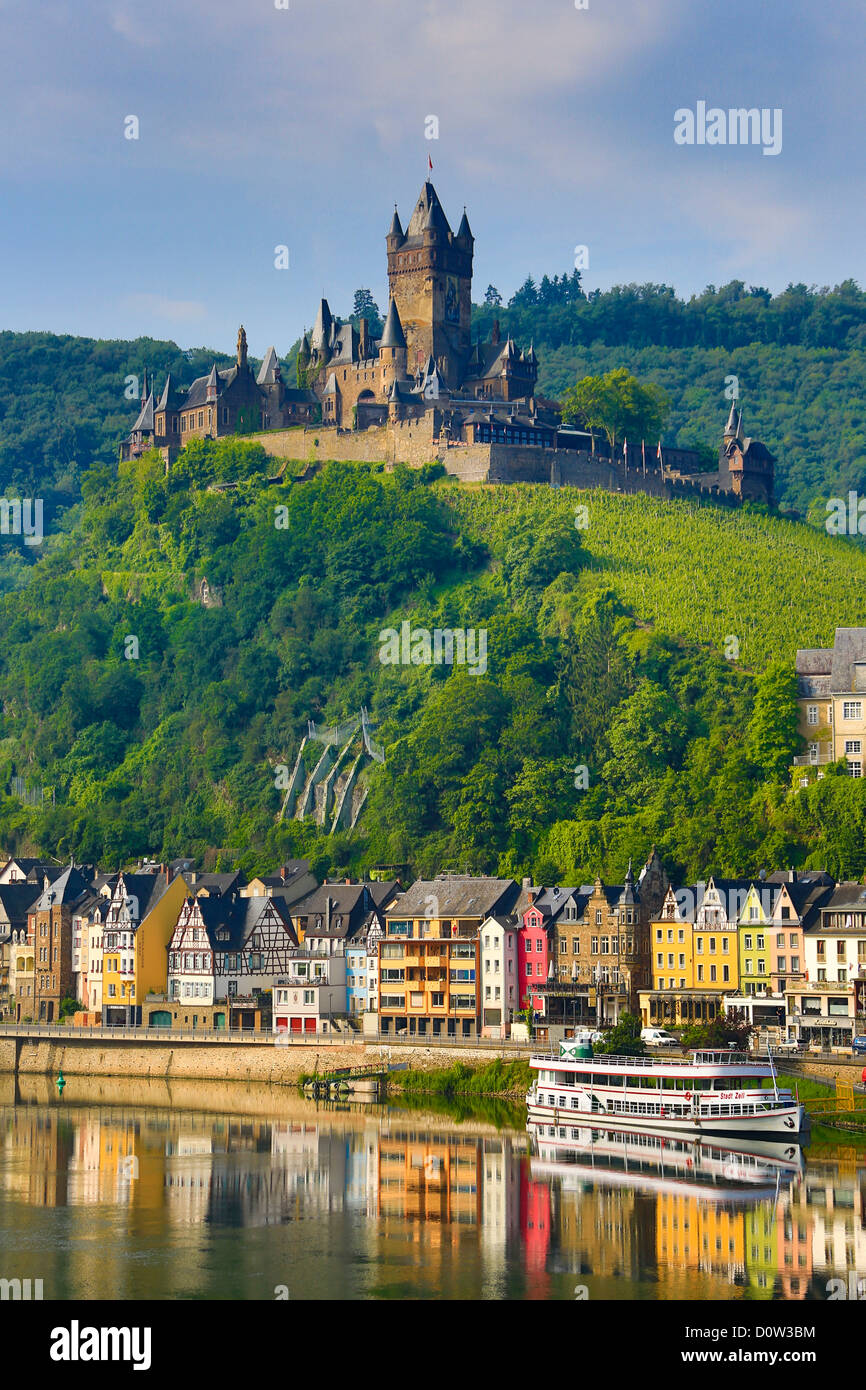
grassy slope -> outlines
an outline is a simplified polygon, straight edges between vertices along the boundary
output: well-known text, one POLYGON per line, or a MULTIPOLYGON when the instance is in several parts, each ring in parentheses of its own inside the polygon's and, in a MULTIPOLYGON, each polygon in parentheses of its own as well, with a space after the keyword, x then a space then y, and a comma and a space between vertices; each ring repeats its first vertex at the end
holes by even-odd
POLYGON ((579 502, 589 507, 589 527, 581 535, 594 569, 606 578, 640 621, 654 625, 659 632, 722 649, 729 633, 739 637, 741 662, 756 669, 776 654, 791 659, 797 647, 829 645, 835 627, 866 624, 866 555, 853 543, 756 511, 730 511, 723 508, 565 487, 555 491, 541 484, 468 489, 442 483, 443 492, 470 537, 488 540, 495 520, 508 512, 525 516, 527 528, 540 528, 553 514, 572 513, 579 502))

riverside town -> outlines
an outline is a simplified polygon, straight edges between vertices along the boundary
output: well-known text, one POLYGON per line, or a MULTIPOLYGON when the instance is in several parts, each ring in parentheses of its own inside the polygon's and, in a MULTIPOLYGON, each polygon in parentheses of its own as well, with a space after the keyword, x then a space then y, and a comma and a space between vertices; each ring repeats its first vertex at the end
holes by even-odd
POLYGON ((433 1303, 573 1303, 580 1356, 605 1354, 617 1377, 668 1380, 687 1362, 812 1362, 826 1379, 860 1350, 854 1305, 866 1301, 866 341, 863 5, 730 1, 724 12, 658 0, 316 4, 283 0, 37 5, 0 0, 0 182, 0 1306, 16 1303, 16 1336, 44 1377, 90 1361, 170 1380, 187 1348, 209 1384, 293 1376, 365 1377, 369 1343, 332 1304, 379 1303, 395 1311, 413 1370, 433 1303), (223 1335, 190 1336, 187 1305, 226 1305, 223 1335))

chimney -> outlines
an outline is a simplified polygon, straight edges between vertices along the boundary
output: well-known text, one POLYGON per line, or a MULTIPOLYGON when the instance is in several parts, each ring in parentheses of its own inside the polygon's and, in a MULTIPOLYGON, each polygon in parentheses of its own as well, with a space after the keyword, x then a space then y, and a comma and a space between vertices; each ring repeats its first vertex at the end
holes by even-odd
POLYGON ((532 881, 531 877, 524 877, 522 880, 522 887, 525 891, 532 887, 532 881))
POLYGON ((534 891, 529 891, 528 896, 528 903, 530 906, 534 904, 535 899, 535 895, 534 891))
POLYGON ((346 877, 345 881, 345 885, 347 886, 351 886, 351 878, 346 877))
POLYGON ((284 865, 280 867, 279 873, 281 881, 284 883, 286 882, 288 874, 287 866, 284 865))
POLYGON ((164 878, 167 885, 170 881, 170 866, 161 862, 160 867, 160 873, 164 878))
POLYGON ((369 338, 369 327, 367 318, 362 318, 359 327, 359 355, 360 359, 365 361, 370 357, 369 338))

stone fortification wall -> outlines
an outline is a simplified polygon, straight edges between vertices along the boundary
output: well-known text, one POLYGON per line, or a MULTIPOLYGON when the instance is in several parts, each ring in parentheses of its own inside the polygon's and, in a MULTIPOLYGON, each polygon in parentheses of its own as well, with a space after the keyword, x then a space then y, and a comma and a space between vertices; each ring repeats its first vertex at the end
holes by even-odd
POLYGON ((421 419, 393 422, 356 432, 325 426, 249 435, 276 458, 304 461, 346 460, 383 463, 389 470, 398 461, 415 467, 439 459, 449 474, 465 482, 507 484, 522 482, 595 488, 670 499, 704 497, 737 506, 739 499, 729 491, 719 489, 720 475, 710 472, 690 477, 664 475, 650 467, 645 475, 639 465, 626 468, 603 457, 583 451, 481 443, 445 447, 433 436, 433 412, 421 419))

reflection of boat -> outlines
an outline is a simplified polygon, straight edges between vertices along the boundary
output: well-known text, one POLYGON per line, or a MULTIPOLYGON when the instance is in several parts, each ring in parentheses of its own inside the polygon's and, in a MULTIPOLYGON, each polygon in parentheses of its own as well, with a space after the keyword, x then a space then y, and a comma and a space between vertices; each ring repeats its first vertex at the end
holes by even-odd
POLYGON ((527 1127, 538 1156, 531 1160, 532 1177, 558 1177, 566 1187, 588 1183, 615 1186, 629 1186, 657 1192, 678 1192, 714 1202, 773 1199, 780 1179, 798 1178, 805 1168, 801 1149, 797 1143, 667 1136, 651 1132, 577 1126, 557 1127, 556 1134, 548 1134, 549 1126, 530 1122, 527 1127))
POLYGON ((610 1128, 647 1130, 666 1135, 760 1135, 794 1139, 808 1131, 809 1122, 804 1107, 795 1100, 789 1089, 778 1088, 772 1060, 761 1064, 735 1052, 697 1051, 691 1059, 663 1057, 592 1056, 590 1050, 563 1043, 559 1055, 532 1056, 529 1066, 538 1074, 526 1097, 530 1120, 556 1129, 592 1118, 610 1128), (762 1084, 771 1079, 772 1090, 762 1084))

